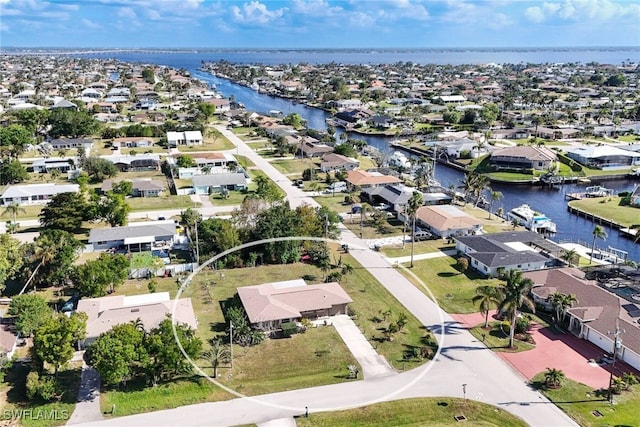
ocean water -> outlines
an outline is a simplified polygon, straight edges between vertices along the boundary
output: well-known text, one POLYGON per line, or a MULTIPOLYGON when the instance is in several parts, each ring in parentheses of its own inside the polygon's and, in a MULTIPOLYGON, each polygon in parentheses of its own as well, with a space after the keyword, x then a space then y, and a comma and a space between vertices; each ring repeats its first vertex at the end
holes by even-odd
POLYGON ((156 50, 112 50, 73 54, 81 57, 102 58, 113 58, 127 62, 151 63, 186 69, 199 68, 202 62, 212 62, 224 60, 234 63, 275 65, 280 64, 299 64, 303 63, 314 64, 334 63, 351 64, 391 64, 401 62, 412 62, 418 64, 449 64, 453 65, 494 63, 498 64, 541 63, 588 63, 592 62, 619 65, 625 62, 640 62, 640 47, 600 48, 538 48, 504 49, 356 49, 286 50, 156 50))

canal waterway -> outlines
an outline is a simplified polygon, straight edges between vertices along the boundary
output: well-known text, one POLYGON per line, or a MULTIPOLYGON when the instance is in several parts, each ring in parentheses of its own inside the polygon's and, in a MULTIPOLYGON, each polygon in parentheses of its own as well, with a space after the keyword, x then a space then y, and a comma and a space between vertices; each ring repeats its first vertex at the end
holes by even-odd
MULTIPOLYGON (((510 185, 494 183, 492 189, 503 193, 503 200, 494 203, 494 210, 502 207, 505 212, 522 204, 529 204, 533 209, 544 213, 556 223, 558 232, 551 238, 555 241, 560 242, 570 241, 591 244, 593 239, 592 232, 595 225, 592 221, 569 213, 567 209, 567 203, 564 196, 568 193, 584 192, 586 184, 567 184, 551 189, 547 187, 524 185, 510 185)), ((297 113, 306 120, 309 128, 326 131, 327 127, 325 119, 330 116, 327 112, 285 99, 262 94, 252 89, 198 70, 189 70, 193 76, 216 86, 217 91, 227 97, 234 96, 237 101, 243 103, 248 110, 265 113, 276 110, 285 114, 297 113)), ((598 240, 595 245, 603 248, 612 247, 629 253, 629 258, 640 262, 640 245, 634 243, 629 239, 620 235, 619 231, 603 225, 608 235, 606 241, 598 240)), ((463 178, 463 173, 443 165, 436 165, 436 177, 445 188, 451 185, 458 186, 463 178)), ((364 139, 371 145, 383 151, 391 150, 389 145, 393 138, 386 137, 358 135, 358 138, 364 139)), ((634 189, 634 180, 615 180, 598 183, 617 192, 634 189)), ((640 222, 640 212, 637 220, 640 222)))

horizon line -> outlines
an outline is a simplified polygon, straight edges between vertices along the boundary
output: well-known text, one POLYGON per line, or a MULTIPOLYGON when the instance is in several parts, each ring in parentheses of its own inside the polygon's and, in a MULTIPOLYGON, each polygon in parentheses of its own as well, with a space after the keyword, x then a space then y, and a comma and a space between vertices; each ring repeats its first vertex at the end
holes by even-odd
POLYGON ((568 45, 564 46, 453 46, 425 47, 377 47, 373 46, 369 47, 219 47, 189 46, 183 47, 161 46, 142 46, 134 47, 112 46, 87 46, 83 47, 65 46, 0 46, 0 51, 20 49, 25 50, 53 50, 57 49, 66 50, 291 50, 295 51, 308 50, 417 50, 471 50, 494 49, 509 50, 532 49, 578 49, 582 50, 587 49, 640 49, 640 45, 589 45, 573 46, 568 45))

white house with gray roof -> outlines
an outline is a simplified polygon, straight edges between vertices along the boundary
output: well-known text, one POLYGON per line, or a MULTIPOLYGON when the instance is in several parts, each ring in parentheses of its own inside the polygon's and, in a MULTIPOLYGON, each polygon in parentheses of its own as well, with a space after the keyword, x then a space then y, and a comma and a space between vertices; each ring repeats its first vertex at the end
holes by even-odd
POLYGON ((508 232, 471 236, 455 237, 456 249, 462 254, 468 257, 470 261, 469 265, 482 274, 489 277, 497 277, 502 272, 507 272, 515 269, 523 271, 539 270, 554 264, 554 260, 541 254, 544 252, 552 252, 559 251, 563 248, 555 248, 553 243, 544 239, 539 233, 514 231, 508 232))
POLYGON ((194 175, 192 179, 195 194, 209 194, 219 192, 224 188, 231 190, 241 190, 246 189, 249 181, 244 173, 240 172, 236 173, 224 173, 205 175, 194 175))
POLYGON ((161 221, 152 221, 132 223, 126 226, 118 227, 91 229, 88 241, 94 251, 114 249, 120 248, 132 252, 150 250, 155 247, 171 247, 177 239, 177 228, 174 220, 165 220, 161 221))
POLYGON ((22 205, 43 205, 48 203, 55 195, 63 193, 75 193, 79 192, 79 184, 65 184, 45 183, 43 184, 9 185, 0 197, 0 205, 6 206, 15 203, 22 205))

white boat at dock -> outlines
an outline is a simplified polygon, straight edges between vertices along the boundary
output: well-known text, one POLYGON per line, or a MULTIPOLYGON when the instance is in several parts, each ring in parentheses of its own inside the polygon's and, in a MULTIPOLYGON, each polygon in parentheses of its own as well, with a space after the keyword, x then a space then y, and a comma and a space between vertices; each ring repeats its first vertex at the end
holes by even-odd
POLYGON ((511 210, 506 215, 509 220, 515 221, 520 225, 531 231, 542 233, 556 233, 556 224, 543 214, 535 211, 527 204, 524 204, 511 210))

